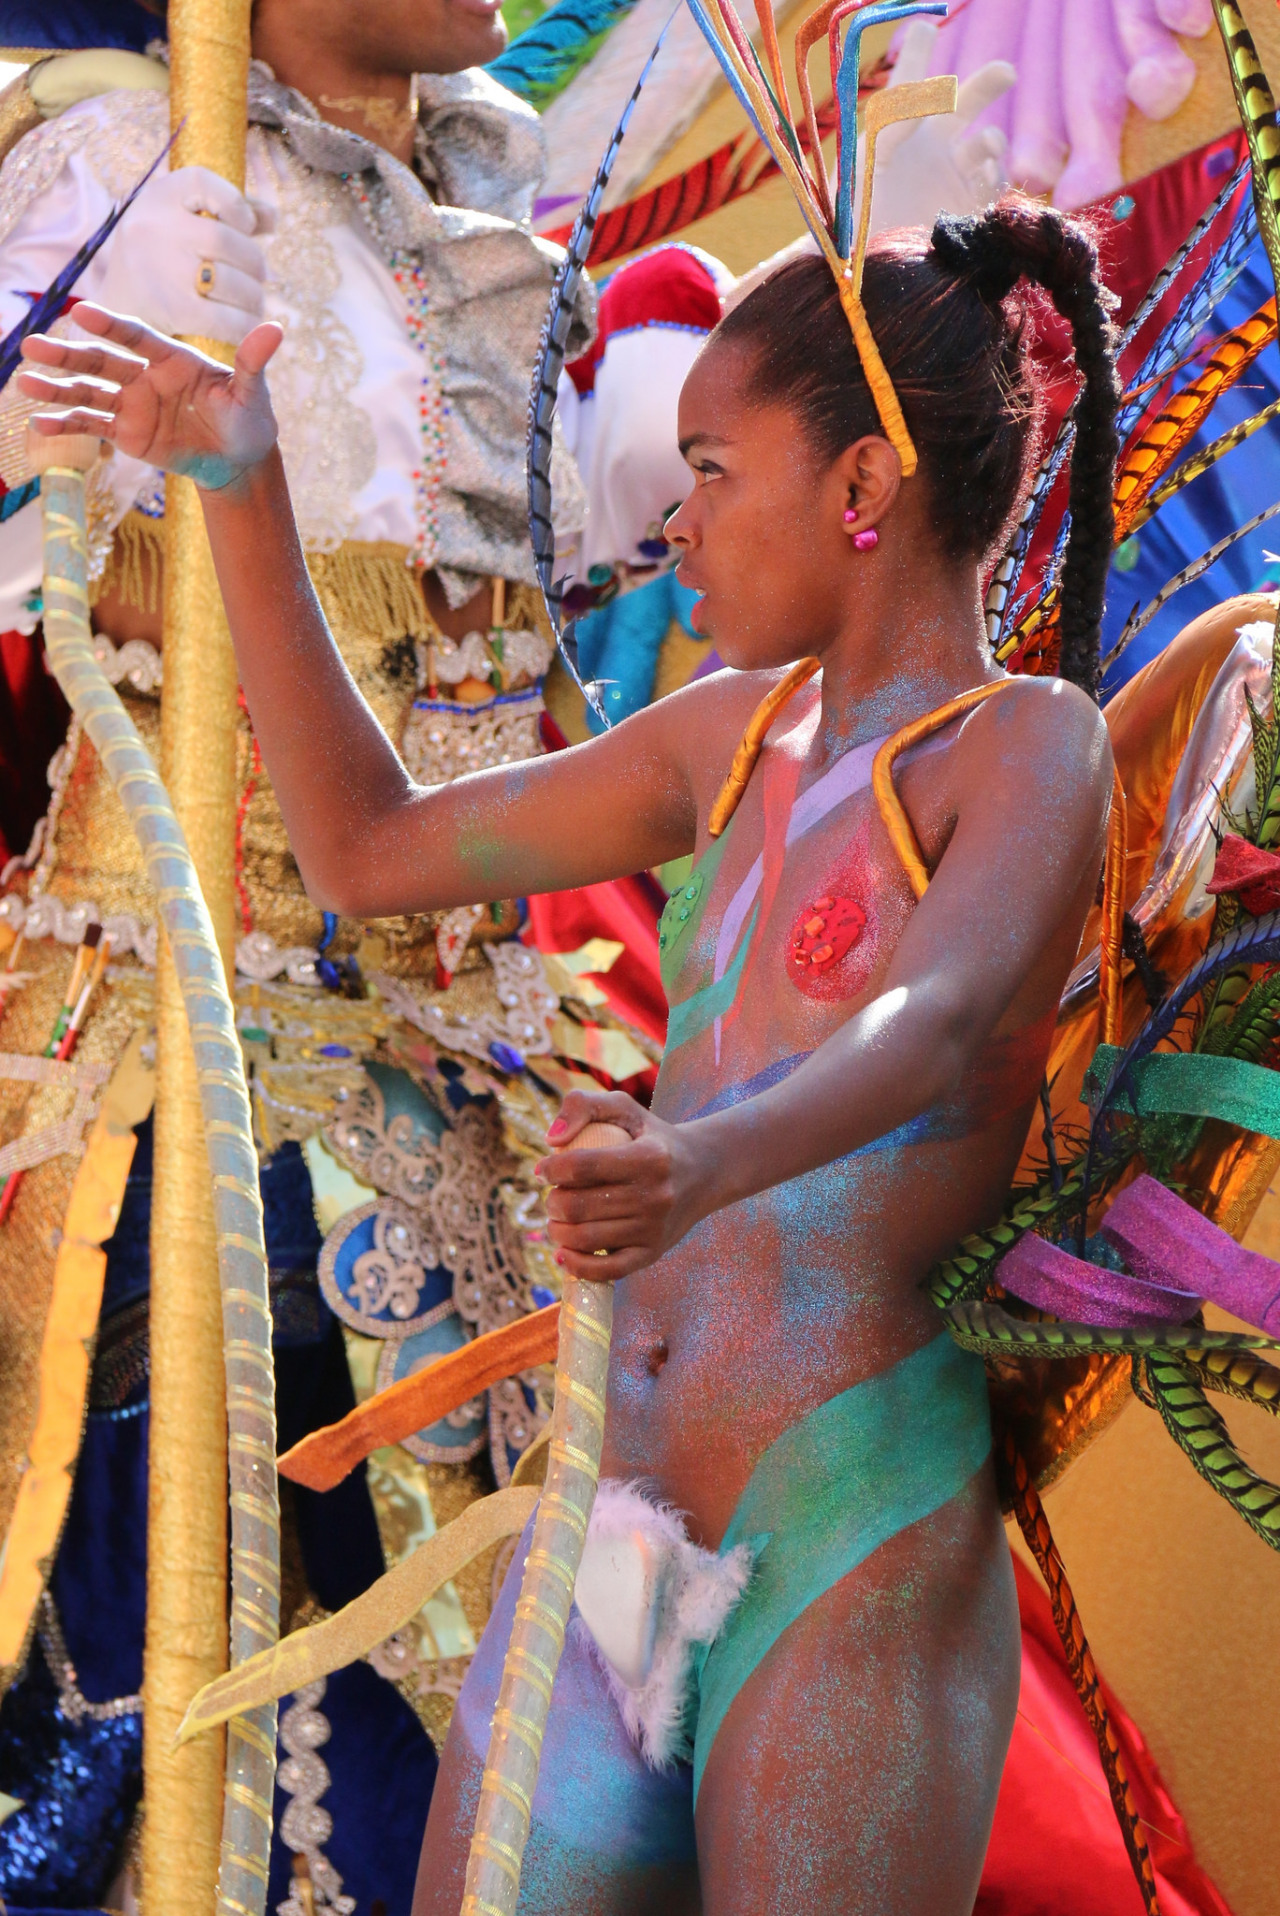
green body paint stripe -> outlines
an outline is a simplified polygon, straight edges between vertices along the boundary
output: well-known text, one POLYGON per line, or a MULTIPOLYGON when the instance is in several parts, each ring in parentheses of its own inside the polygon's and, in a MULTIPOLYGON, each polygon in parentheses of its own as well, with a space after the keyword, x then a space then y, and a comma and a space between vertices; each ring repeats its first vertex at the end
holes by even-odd
POLYGON ((672 1007, 669 1013, 665 1057, 706 1030, 717 1018, 724 1015, 734 1003, 758 920, 760 907, 756 903, 732 964, 720 979, 672 1007))
POLYGON ((704 856, 690 872, 685 884, 669 897, 659 922, 659 965, 664 991, 669 1001, 685 952, 700 928, 722 856, 732 828, 732 821, 725 833, 711 844, 704 856), (679 913, 691 889, 695 889, 689 917, 681 921, 679 913))
MULTIPOLYGON (((1154 1053, 1131 1066, 1128 1082, 1117 1095, 1115 1106, 1142 1116, 1181 1115, 1214 1118, 1272 1138, 1280 1138, 1280 1072, 1236 1058, 1204 1053, 1154 1053)), ((1100 1093, 1121 1055, 1119 1047, 1100 1045, 1090 1066, 1082 1095, 1085 1102, 1100 1093)))
POLYGON ((716 1734, 742 1685, 793 1621, 888 1539, 942 1507, 963 1489, 990 1454, 991 1436, 986 1376, 982 1361, 962 1351, 944 1334, 897 1364, 821 1405, 775 1441, 758 1461, 720 1546, 721 1555, 743 1542, 759 1546, 752 1582, 713 1645, 694 1647, 698 1702, 693 1768, 695 1799, 716 1734))

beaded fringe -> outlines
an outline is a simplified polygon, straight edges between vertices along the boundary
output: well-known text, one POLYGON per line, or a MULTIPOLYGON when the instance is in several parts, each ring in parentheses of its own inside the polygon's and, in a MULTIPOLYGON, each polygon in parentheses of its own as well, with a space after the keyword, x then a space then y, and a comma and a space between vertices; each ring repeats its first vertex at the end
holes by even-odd
MULTIPOLYGON (((338 631, 355 631, 390 643, 407 635, 424 641, 435 632, 421 592, 418 572, 405 547, 390 541, 348 541, 332 552, 308 552, 308 568, 326 618, 338 631)), ((114 594, 129 606, 152 613, 160 610, 160 589, 165 540, 165 520, 131 510, 118 527, 112 553, 92 595, 95 602, 114 594)))

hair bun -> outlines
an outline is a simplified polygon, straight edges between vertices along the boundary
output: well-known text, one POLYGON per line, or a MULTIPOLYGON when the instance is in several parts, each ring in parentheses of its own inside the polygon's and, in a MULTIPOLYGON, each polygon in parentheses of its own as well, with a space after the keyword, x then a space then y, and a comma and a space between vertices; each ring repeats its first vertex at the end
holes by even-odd
POLYGON ((996 306, 1011 292, 1023 273, 1023 262, 1017 258, 1005 234, 985 216, 961 216, 943 214, 935 221, 930 238, 931 249, 942 265, 955 274, 968 280, 985 303, 996 306))

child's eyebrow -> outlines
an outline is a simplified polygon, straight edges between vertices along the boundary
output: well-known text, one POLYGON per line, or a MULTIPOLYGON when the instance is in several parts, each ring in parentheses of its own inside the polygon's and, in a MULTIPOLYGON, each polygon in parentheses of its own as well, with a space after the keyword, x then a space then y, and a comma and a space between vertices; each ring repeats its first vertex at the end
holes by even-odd
POLYGON ((681 456, 687 458, 690 450, 697 445, 720 447, 727 446, 731 442, 723 436, 707 432, 697 432, 679 440, 678 447, 681 456))

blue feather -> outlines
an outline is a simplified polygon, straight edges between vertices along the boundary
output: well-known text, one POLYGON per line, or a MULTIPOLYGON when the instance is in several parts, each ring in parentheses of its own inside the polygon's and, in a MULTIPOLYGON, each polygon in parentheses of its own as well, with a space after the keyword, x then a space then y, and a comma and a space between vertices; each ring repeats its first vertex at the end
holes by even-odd
MULTIPOLYGON (((1063 420, 1051 450, 1035 476, 1024 510, 989 584, 986 611, 990 643, 995 649, 1013 626, 1010 609, 1034 535, 1050 493, 1075 440, 1074 407, 1063 420)), ((1183 337, 1193 314, 1200 314, 1191 337, 1225 295, 1244 264, 1237 230, 1247 210, 1243 209, 1231 234, 1211 259, 1146 357, 1154 365, 1166 339, 1183 337)), ((1247 159, 1222 189, 1163 269, 1158 273, 1122 335, 1119 350, 1123 353, 1180 273, 1189 257, 1250 175, 1247 159)), ((1175 363, 1185 349, 1179 347, 1162 360, 1165 368, 1175 363)), ((1136 387, 1154 375, 1140 368, 1131 383, 1136 387)))
POLYGON ((835 244, 842 258, 849 259, 852 250, 853 198, 856 170, 858 92, 859 88, 861 36, 868 28, 898 21, 916 14, 946 16, 947 0, 882 0, 879 4, 868 5, 850 17, 838 72, 836 92, 840 124, 839 152, 841 157, 835 215, 835 244))
POLYGON ((1178 275, 1189 257, 1251 174, 1251 162, 1246 158, 1197 221, 1172 257, 1156 276, 1121 335, 1118 351, 1122 353, 1130 345, 1178 275))
POLYGON ((533 105, 544 106, 567 85, 593 52, 600 39, 631 12, 637 0, 558 0, 543 16, 523 32, 485 68, 494 79, 533 105))
MULTIPOLYGON (((1247 196, 1229 234, 1210 259, 1203 273, 1188 291, 1171 320, 1162 329, 1129 384, 1133 388, 1147 387, 1176 365, 1191 350, 1194 341, 1246 265, 1259 233, 1252 196, 1247 196)), ((1153 394, 1147 389, 1122 406, 1115 425, 1123 440, 1150 406, 1153 394)))
POLYGON ((176 130, 155 160, 128 194, 107 216, 101 224, 79 248, 25 315, 0 343, 0 391, 6 385, 20 364, 22 343, 29 335, 45 330, 59 315, 71 290, 141 191, 168 155, 177 136, 176 130))
POLYGON ((40 478, 36 476, 0 496, 0 523, 3 523, 40 495, 40 478))
POLYGON ((563 262, 556 277, 534 368, 528 419, 527 470, 529 524, 535 567, 559 652, 572 679, 605 728, 610 724, 597 693, 584 687, 577 668, 577 645, 572 623, 566 628, 562 623, 563 582, 554 577, 555 557, 551 478, 552 426, 557 403, 557 384, 564 365, 573 312, 602 198, 636 103, 654 65, 671 20, 667 21, 623 110, 586 199, 575 222, 563 262))
POLYGON ((747 93, 731 56, 723 44, 702 0, 688 0, 689 8, 712 50, 731 88, 760 139, 771 148, 777 131, 765 127, 759 118, 747 93))

